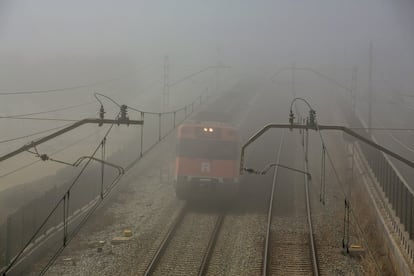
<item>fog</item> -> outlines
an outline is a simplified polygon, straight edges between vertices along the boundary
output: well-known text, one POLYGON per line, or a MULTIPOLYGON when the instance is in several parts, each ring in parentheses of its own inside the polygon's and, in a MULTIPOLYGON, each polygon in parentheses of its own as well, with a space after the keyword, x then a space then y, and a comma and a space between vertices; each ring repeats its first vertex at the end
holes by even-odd
MULTIPOLYGON (((216 61, 218 54, 223 62, 248 70, 247 66, 273 68, 294 62, 301 64, 334 64, 338 66, 366 66, 368 45, 371 40, 375 46, 376 66, 379 75, 397 76, 407 81, 408 70, 412 69, 413 23, 411 19, 413 4, 406 0, 392 1, 330 1, 294 2, 288 1, 209 1, 182 1, 178 3, 167 1, 123 1, 119 3, 112 1, 73 1, 67 2, 45 1, 2 1, 1 47, 0 51, 3 65, 15 65, 31 63, 42 64, 53 59, 92 59, 107 57, 125 59, 136 66, 154 65, 167 53, 177 71, 185 66, 204 66, 216 61)), ((3 90, 18 90, 19 86, 2 86, 3 90)))
MULTIPOLYGON (((414 2, 410 0, 325 0, 303 1, 280 0, 138 1, 82 0, 64 1, 42 0, 0 0, 0 157, 78 119, 98 117, 100 104, 93 93, 105 94, 119 103, 150 112, 181 110, 166 116, 146 113, 142 146, 137 143, 141 128, 135 126, 116 126, 108 138, 106 159, 125 168, 165 136, 195 107, 190 104, 209 94, 210 113, 223 113, 234 119, 231 123, 240 129, 243 140, 267 122, 286 123, 293 90, 315 106, 321 123, 343 124, 335 112, 333 95, 341 95, 349 101, 351 88, 355 87, 356 111, 364 120, 368 120, 368 107, 372 103, 373 127, 413 128, 414 102, 414 2), (307 70, 296 70, 294 83, 289 67, 307 68, 307 70), (169 84, 169 99, 164 98, 165 84, 169 84), (372 82, 370 87, 370 54, 372 58, 372 82), (9 118, 13 116, 36 118, 32 119, 9 118), (225 95, 217 100, 217 95, 225 95)), ((52 198, 63 193, 80 170, 61 163, 43 162, 32 152, 24 152, 0 164, 0 227, 7 217, 32 199, 49 211, 55 201, 39 199, 40 195, 52 198)), ((90 155, 99 144, 107 128, 89 124, 32 149, 50 155, 60 161, 71 163, 81 156, 90 155)), ((99 168, 96 164, 80 179, 90 186, 74 186, 72 196, 76 201, 70 212, 92 200, 98 193, 99 168)), ((378 141, 412 161, 414 157, 412 132, 402 132, 389 137, 378 135, 378 141)), ((269 145, 254 145, 247 154, 256 151, 256 165, 264 166, 269 162, 260 157, 269 155, 269 149, 278 142, 269 135, 265 138, 269 145)), ((105 105, 105 118, 115 118, 120 109, 110 101, 100 98, 105 105)), ((128 116, 136 121, 142 119, 141 113, 130 110, 128 116)), ((414 179, 414 173, 406 168, 402 174, 408 179, 414 179)), ((107 180, 115 175, 114 170, 106 174, 107 180)), ((2 254, 0 247, 0 270, 2 254)))
MULTIPOLYGON (((294 2, 290 1, 116 1, 12 1, 2 0, 0 4, 0 90, 1 94, 86 86, 61 92, 35 95, 1 95, 0 107, 2 116, 31 113, 94 101, 92 94, 98 92, 110 95, 122 102, 129 102, 145 110, 159 111, 163 108, 161 103, 164 57, 168 56, 170 69, 169 78, 171 82, 210 66, 218 64, 232 67, 221 72, 220 83, 222 90, 233 85, 246 76, 267 79, 280 68, 291 65, 312 67, 329 75, 348 87, 351 85, 351 67, 358 67, 357 98, 357 107, 365 110, 367 104, 369 45, 373 44, 373 81, 374 99, 379 102, 394 99, 406 101, 401 95, 412 95, 414 64, 414 23, 411 17, 414 11, 414 4, 409 0, 389 1, 331 1, 327 0, 294 2)), ((171 89, 169 109, 179 107, 208 89, 214 90, 214 71, 203 73, 171 89)), ((2 119, 0 139, 8 139, 57 125, 49 122, 26 122, 2 119)), ((75 109, 53 115, 58 118, 78 119, 97 114, 98 104, 75 109)), ((2 144, 1 152, 5 153, 31 139, 2 144)), ((286 75, 278 81, 288 81, 286 75)), ((313 77, 314 82, 321 81, 313 77)))
MULTIPOLYGON (((118 101, 148 111, 158 111, 182 107, 202 93, 216 90, 215 70, 207 70, 170 89, 170 101, 166 108, 162 103, 164 58, 168 55, 169 67, 169 83, 173 82, 209 66, 224 65, 231 68, 220 70, 219 91, 229 89, 242 79, 253 78, 265 82, 281 68, 292 65, 313 68, 328 75, 349 88, 352 84, 352 67, 357 67, 357 108, 364 114, 367 109, 369 46, 373 45, 373 100, 379 105, 386 100, 409 103, 411 99, 400 95, 412 95, 414 64, 414 23, 411 17, 414 11, 414 4, 409 0, 389 1, 332 1, 328 0, 308 1, 125 1, 12 1, 2 0, 0 4, 0 91, 0 116, 8 116, 39 112, 85 104, 79 107, 40 116, 64 119, 78 119, 97 116, 99 106, 93 97, 95 92, 109 95, 118 101), (9 93, 59 89, 68 89, 51 93, 14 95, 9 93)), ((63 125, 59 122, 1 119, 0 141, 7 140, 63 125)), ((40 136, 36 136, 0 144, 0 152, 4 154, 40 136)), ((320 83, 321 79, 303 72, 298 74, 298 85, 302 82, 304 91, 307 85, 320 83)), ((277 78, 279 84, 290 80, 288 73, 277 78)), ((323 106, 323 99, 310 99, 319 106, 323 106)), ((108 110, 107 117, 115 116, 116 109, 108 110)), ((4 164, 1 169, 4 174, 11 168, 4 164)), ((406 126, 404 117, 399 120, 402 126, 406 126)), ((25 155, 18 164, 28 159, 25 155)), ((374 108, 374 114, 382 108, 374 108)), ((83 128, 78 134, 87 132, 83 128)), ((276 93, 284 93, 280 88, 276 93)))

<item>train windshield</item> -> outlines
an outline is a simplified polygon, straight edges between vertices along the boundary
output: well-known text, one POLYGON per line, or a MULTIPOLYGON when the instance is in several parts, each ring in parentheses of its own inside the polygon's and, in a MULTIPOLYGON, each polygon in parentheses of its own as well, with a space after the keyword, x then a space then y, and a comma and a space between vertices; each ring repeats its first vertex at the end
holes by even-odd
POLYGON ((238 146, 236 141, 222 141, 218 140, 196 139, 181 139, 177 146, 177 155, 181 157, 200 158, 204 158, 222 160, 227 160, 236 159, 238 156, 238 146))

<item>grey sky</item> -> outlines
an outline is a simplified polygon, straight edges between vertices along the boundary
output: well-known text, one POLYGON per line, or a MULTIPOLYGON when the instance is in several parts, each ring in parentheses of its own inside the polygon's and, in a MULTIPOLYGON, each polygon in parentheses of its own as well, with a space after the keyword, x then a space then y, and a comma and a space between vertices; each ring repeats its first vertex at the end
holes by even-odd
POLYGON ((366 61, 369 41, 374 41, 377 64, 386 64, 389 69, 381 69, 385 75, 390 71, 412 72, 414 61, 413 53, 414 45, 413 29, 414 19, 409 18, 414 10, 409 0, 370 0, 360 1, 356 0, 274 1, 189 1, 119 1, 97 0, 53 1, 49 0, 31 1, 16 0, 3 2, 0 38, 0 58, 17 57, 39 60, 64 56, 100 56, 121 55, 132 56, 142 64, 159 59, 165 54, 169 54, 176 64, 208 64, 217 59, 217 47, 224 62, 242 66, 253 65, 282 65, 294 61, 300 64, 324 64, 363 65, 366 61))

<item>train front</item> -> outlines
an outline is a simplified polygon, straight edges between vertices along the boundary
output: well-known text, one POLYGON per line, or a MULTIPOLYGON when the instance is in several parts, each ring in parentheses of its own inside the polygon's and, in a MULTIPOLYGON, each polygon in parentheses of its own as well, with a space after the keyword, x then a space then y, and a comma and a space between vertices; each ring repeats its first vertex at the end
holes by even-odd
POLYGON ((239 187, 239 140, 237 131, 234 127, 218 122, 201 122, 197 123, 187 123, 183 124, 178 128, 177 135, 177 148, 175 164, 175 187, 177 197, 181 199, 191 199, 210 196, 215 196, 228 198, 236 195, 239 187))

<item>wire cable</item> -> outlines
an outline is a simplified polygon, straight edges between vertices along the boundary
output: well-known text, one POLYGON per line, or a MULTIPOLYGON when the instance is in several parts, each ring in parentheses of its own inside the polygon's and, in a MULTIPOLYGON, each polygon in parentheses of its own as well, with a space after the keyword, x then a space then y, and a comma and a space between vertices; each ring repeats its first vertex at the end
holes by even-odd
MULTIPOLYGON (((46 121, 57 121, 70 122, 79 121, 75 119, 63 119, 51 118, 23 117, 21 116, 30 115, 28 114, 21 115, 5 116, 6 117, 0 116, 0 118, 9 119, 31 120, 46 121)), ((30 134, 18 137, 8 139, 4 140, 0 140, 0 144, 17 140, 23 139, 25 138, 34 136, 54 130, 66 127, 67 126, 71 124, 66 124, 64 125, 48 129, 30 134)), ((70 106, 69 108, 59 109, 52 110, 35 113, 31 113, 33 114, 37 114, 53 112, 71 108, 70 106)), ((76 107, 81 106, 77 105, 76 107)), ((92 104, 90 103, 86 103, 88 104, 92 104)), ((83 104, 81 105, 87 105, 83 104)))
MULTIPOLYGON (((106 132, 102 140, 93 152, 91 156, 74 179, 67 189, 65 195, 61 199, 51 211, 47 217, 43 222, 40 227, 36 230, 34 235, 30 239, 23 248, 13 259, 8 265, 6 269, 6 272, 10 270, 13 266, 16 263, 23 253, 25 248, 30 244, 42 228, 46 224, 48 220, 57 209, 59 205, 63 202, 65 203, 66 195, 68 195, 75 184, 77 183, 81 176, 88 166, 93 158, 101 147, 102 145, 102 141, 106 140, 115 124, 113 122, 106 132)), ((49 260, 40 273, 42 275, 46 272, 69 242, 72 240, 89 218, 90 216, 103 201, 104 198, 102 198, 88 211, 86 215, 81 221, 74 229, 69 236, 65 235, 63 244, 59 248, 49 260)), ((108 195, 117 184, 121 178, 120 176, 113 181, 104 196, 108 195)), ((124 104, 121 109, 116 118, 122 117, 123 107, 127 107, 124 104)), ((161 137, 153 146, 159 143, 162 139, 166 137, 166 135, 161 137)), ((34 148, 35 152, 31 152, 41 157, 38 153, 36 148, 34 148)), ((197 100, 196 100, 191 103, 191 107, 193 107, 197 100)), ((188 105, 182 108, 178 110, 186 109, 188 105)), ((202 99, 200 94, 200 104, 202 103, 202 99)), ((109 98, 113 103, 117 104, 116 102, 109 98)), ((190 114, 194 110, 191 108, 190 114)), ((155 113, 158 114, 166 114, 164 113, 155 113)), ((174 123, 173 130, 176 126, 174 123)), ((137 112, 143 113, 141 110, 137 112)), ((187 112, 185 117, 187 117, 187 112)))
MULTIPOLYGON (((330 152, 327 147, 323 136, 319 128, 317 119, 314 117, 314 124, 316 132, 318 133, 323 147, 325 148, 325 152, 329 162, 333 170, 337 185, 338 185, 342 194, 345 199, 345 202, 348 202, 348 210, 352 216, 360 233, 364 233, 361 226, 356 218, 356 215, 353 210, 350 206, 348 199, 343 181, 340 179, 339 174, 335 166, 332 158, 330 152)), ((381 273, 380 267, 377 261, 373 256, 372 252, 368 244, 368 243, 363 235, 360 236, 363 242, 368 249, 368 253, 375 264, 376 270, 381 273)), ((307 104, 309 108, 311 114, 313 111, 313 116, 315 116, 315 112, 309 103, 305 99, 301 98, 296 98, 292 101, 290 109, 292 114, 292 105, 294 101, 299 99, 303 101, 307 104)))
MULTIPOLYGON (((325 147, 326 156, 328 157, 328 160, 334 172, 335 178, 337 179, 337 183, 346 201, 348 197, 347 196, 345 190, 343 181, 340 179, 339 174, 334 164, 333 160, 324 140, 323 136, 318 126, 318 122, 316 120, 316 130, 318 133, 320 137, 322 143, 325 147)), ((364 236, 362 234, 362 239, 367 249, 368 248, 368 252, 371 258, 374 262, 376 267, 376 271, 381 272, 380 267, 377 261, 374 257, 371 250, 369 248, 370 248, 364 236)), ((360 224, 356 218, 356 214, 354 213, 353 208, 350 207, 350 203, 348 203, 348 209, 352 216, 360 233, 364 233, 360 224)))
POLYGON ((364 127, 348 127, 349 129, 358 130, 368 130, 385 131, 414 131, 414 128, 395 128, 377 127, 366 128, 364 127))
MULTIPOLYGON (((57 209, 63 200, 70 191, 71 189, 77 182, 92 160, 91 158, 86 161, 85 166, 83 166, 78 174, 74 179, 71 185, 69 186, 61 199, 55 206, 43 222, 37 229, 30 239, 26 243, 24 247, 20 251, 7 266, 5 273, 10 270, 23 253, 25 248, 31 243, 42 228, 57 209)), ((62 250, 58 251, 54 255, 49 261, 43 270, 42 269, 41 276, 47 270, 56 258, 58 254, 62 250)), ((114 123, 108 128, 105 134, 103 139, 106 139, 113 127, 114 123)), ((101 146, 100 142, 99 144, 95 149, 91 157, 94 157, 101 146)), ((59 248, 62 249, 67 245, 65 243, 59 248)), ((117 119, 119 116, 119 112, 116 117, 117 119)))
POLYGON ((207 67, 202 69, 189 75, 175 81, 169 84, 168 83, 168 87, 172 87, 177 85, 182 82, 183 82, 188 79, 190 79, 195 76, 208 70, 214 68, 216 68, 216 66, 209 66, 207 67))
MULTIPOLYGON (((189 104, 177 109, 163 112, 156 112, 146 111, 136 108, 126 105, 127 108, 133 111, 135 111, 139 113, 144 113, 154 115, 160 115, 171 114, 184 110, 189 106, 193 105, 194 104, 198 101, 200 101, 205 93, 206 92, 203 92, 193 101, 189 104)), ((104 97, 116 105, 116 106, 121 107, 121 104, 120 104, 110 97, 103 94, 98 93, 94 93, 94 95, 98 102, 103 106, 103 104, 101 100, 100 100, 98 96, 104 97)))
POLYGON ((72 123, 68 123, 70 124, 67 124, 52 128, 40 131, 30 134, 13 138, 8 139, 4 140, 0 140, 0 144, 14 141, 19 140, 30 137, 45 133, 55 130, 63 128, 70 125, 72 123))
MULTIPOLYGON (((388 130, 386 134, 400 146, 406 150, 407 150, 412 153, 414 153, 414 149, 409 146, 402 141, 396 137, 388 130)), ((374 118, 375 121, 381 126, 382 126, 382 123, 378 120, 374 118)))
POLYGON ((103 97, 107 99, 116 105, 116 106, 121 107, 121 105, 110 97, 100 93, 94 93, 94 96, 98 102, 102 105, 103 105, 102 101, 97 97, 99 96, 103 97))
MULTIPOLYGON (((64 147, 55 151, 50 154, 51 156, 62 152, 80 143, 102 131, 102 129, 98 129, 100 130, 95 131, 92 133, 64 147)), ((0 175, 0 179, 1 178, 8 176, 17 172, 33 165, 36 163, 40 162, 42 160, 38 159, 40 160, 37 160, 22 166, 13 170, 2 175, 0 175)))
MULTIPOLYGON (((75 236, 73 235, 72 235, 68 237, 71 239, 67 240, 66 239, 66 244, 63 244, 55 253, 46 265, 42 270, 40 274, 40 275, 44 275, 44 274, 54 262, 59 255, 61 251, 65 248, 68 242, 69 241, 75 236)), ((65 194, 67 194, 77 182, 92 160, 92 158, 91 158, 87 160, 85 164, 81 169, 77 176, 73 180, 71 185, 69 185, 65 194)), ((110 125, 110 126, 106 132, 102 140, 95 149, 90 157, 94 157, 98 151, 101 147, 102 143, 103 140, 107 138, 112 129, 114 125, 114 123, 110 125)), ((88 219, 95 209, 94 207, 92 210, 93 211, 89 211, 87 216, 86 217, 87 219, 84 218, 77 226, 74 230, 76 234, 88 219)), ((55 211, 56 208, 53 209, 51 213, 55 211)), ((120 113, 115 117, 118 118, 120 114, 120 113)), ((101 200, 96 205, 100 204, 101 200)), ((61 203, 59 202, 57 205, 57 206, 61 203)), ((29 242, 27 245, 30 244, 29 242)), ((33 238, 35 237, 34 235, 33 238)))
POLYGON ((23 114, 13 115, 0 116, 0 119, 11 119, 32 120, 38 120, 59 121, 76 121, 78 120, 67 119, 49 118, 29 117, 25 117, 27 116, 44 114, 57 112, 76 108, 83 106, 90 105, 94 103, 94 101, 90 101, 90 102, 83 103, 75 105, 54 109, 49 110, 23 114))
POLYGON ((121 79, 119 78, 114 78, 112 79, 104 80, 86 84, 81 85, 71 86, 60 88, 49 89, 43 90, 30 90, 26 91, 8 92, 2 92, 1 91, 0 96, 12 95, 19 95, 40 94, 45 94, 59 92, 57 93, 68 91, 84 88, 93 87, 100 84, 108 83, 121 79))
POLYGON ((52 118, 48 118, 30 117, 8 117, 0 116, 0 119, 6 119, 23 120, 28 120, 45 121, 53 121, 70 122, 75 122, 79 120, 77 119, 64 119, 52 118))
POLYGON ((44 114, 57 112, 65 110, 73 109, 79 107, 94 104, 92 103, 96 103, 94 101, 90 101, 90 102, 74 105, 60 108, 56 109, 49 110, 36 112, 32 113, 28 113, 15 115, 11 115, 1 116, 0 118, 6 119, 9 118, 16 118, 28 116, 44 114))
POLYGON ((177 109, 163 112, 152 112, 141 110, 127 105, 128 109, 141 113, 143 113, 155 115, 163 115, 176 113, 180 111, 184 110, 188 107, 196 103, 196 102, 201 100, 204 94, 204 92, 201 94, 193 101, 191 103, 177 109))
MULTIPOLYGON (((100 129, 80 139, 75 141, 75 142, 70 144, 65 147, 58 150, 50 154, 51 156, 62 152, 69 148, 70 148, 85 140, 98 133, 102 131, 102 129, 100 129)), ((29 163, 13 170, 2 175, 0 175, 0 179, 1 178, 8 176, 17 172, 33 165, 42 160, 36 160, 36 161, 29 163)))

